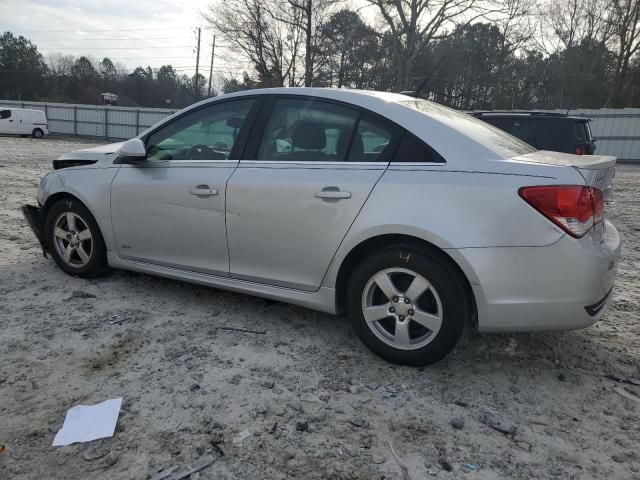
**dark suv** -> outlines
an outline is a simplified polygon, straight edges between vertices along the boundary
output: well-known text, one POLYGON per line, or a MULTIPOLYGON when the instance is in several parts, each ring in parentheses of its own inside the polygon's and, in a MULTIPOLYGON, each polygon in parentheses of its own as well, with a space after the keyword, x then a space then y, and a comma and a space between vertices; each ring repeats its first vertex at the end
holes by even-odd
POLYGON ((579 155, 588 154, 594 154, 596 147, 589 125, 590 119, 581 117, 571 116, 562 113, 527 111, 482 111, 480 112, 471 112, 472 115, 501 129, 517 137, 538 149, 570 153, 579 155))

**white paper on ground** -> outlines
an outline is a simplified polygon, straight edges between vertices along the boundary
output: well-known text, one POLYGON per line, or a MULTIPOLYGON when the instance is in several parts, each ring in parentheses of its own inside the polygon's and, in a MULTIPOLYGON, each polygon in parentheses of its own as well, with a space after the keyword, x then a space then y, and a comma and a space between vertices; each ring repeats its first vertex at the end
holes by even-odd
POLYGON ((52 446, 59 446, 68 445, 78 442, 85 442, 101 438, 112 437, 114 433, 123 398, 117 398, 104 401, 98 404, 89 406, 81 405, 75 406, 68 410, 62 427, 57 433, 54 439, 52 446))

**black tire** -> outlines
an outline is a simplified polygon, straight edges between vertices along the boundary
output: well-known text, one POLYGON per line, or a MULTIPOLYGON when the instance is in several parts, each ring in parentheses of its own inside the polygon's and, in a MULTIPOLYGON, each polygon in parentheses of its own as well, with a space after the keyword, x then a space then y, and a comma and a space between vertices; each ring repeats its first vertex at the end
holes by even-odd
MULTIPOLYGON (((346 300, 347 314, 352 321, 355 331, 367 347, 382 358, 393 363, 414 366, 422 366, 432 364, 440 360, 452 351, 461 337, 466 325, 470 323, 472 311, 464 282, 441 255, 413 244, 399 244, 378 249, 355 268, 347 285, 346 300), (426 329, 426 338, 430 339, 429 343, 418 348, 410 349, 395 348, 382 340, 374 332, 365 319, 362 306, 365 289, 373 277, 383 270, 396 268, 410 270, 425 278, 436 291, 441 305, 441 325, 435 336, 426 329)), ((413 320, 409 319, 407 329, 413 328, 413 320)), ((395 319, 386 319, 382 322, 395 322, 395 319)), ((418 329, 424 328, 416 323, 418 329)))
POLYGON ((39 128, 35 128, 32 133, 32 137, 38 139, 43 138, 44 134, 44 132, 39 128))
POLYGON ((99 228, 94 218, 90 212, 81 202, 74 198, 68 197, 59 200, 50 207, 46 214, 43 233, 47 248, 56 263, 62 270, 71 275, 86 278, 94 278, 104 273, 108 270, 108 266, 106 256, 106 247, 99 228), (79 266, 75 266, 65 262, 56 247, 56 238, 54 234, 55 228, 55 223, 65 212, 70 212, 78 216, 79 218, 88 228, 91 234, 91 249, 88 253, 89 259, 86 264, 79 266))

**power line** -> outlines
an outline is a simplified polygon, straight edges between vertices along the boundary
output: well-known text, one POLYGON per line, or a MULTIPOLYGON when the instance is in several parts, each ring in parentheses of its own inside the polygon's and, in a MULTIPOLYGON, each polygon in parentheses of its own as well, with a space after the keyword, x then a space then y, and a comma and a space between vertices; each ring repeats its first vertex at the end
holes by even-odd
POLYGON ((208 87, 208 96, 211 96, 212 79, 213 71, 214 54, 215 50, 215 45, 216 37, 217 36, 213 35, 212 48, 211 54, 210 71, 208 87))
MULTIPOLYGON (((160 27, 158 28, 145 28, 123 29, 114 29, 96 30, 92 29, 84 30, 74 30, 78 33, 108 32, 138 31, 154 31, 177 30, 187 30, 191 27, 160 27)), ((12 31, 8 29, 3 28, 3 30, 9 31, 14 34, 31 33, 69 33, 71 29, 61 30, 34 30, 16 31, 12 31)))
POLYGON ((201 38, 201 28, 198 28, 197 33, 197 46, 196 67, 194 79, 195 100, 197 101, 198 99, 199 88, 198 81, 198 75, 200 54, 201 38))
POLYGON ((87 38, 80 38, 56 39, 30 39, 31 41, 36 42, 59 42, 82 41, 118 41, 141 40, 167 40, 185 38, 181 36, 176 36, 174 37, 135 37, 101 38, 97 37, 87 38))
POLYGON ((40 48, 44 49, 67 50, 125 50, 148 49, 158 49, 181 48, 193 48, 192 45, 179 45, 173 46, 143 46, 121 47, 48 47, 46 46, 40 48))

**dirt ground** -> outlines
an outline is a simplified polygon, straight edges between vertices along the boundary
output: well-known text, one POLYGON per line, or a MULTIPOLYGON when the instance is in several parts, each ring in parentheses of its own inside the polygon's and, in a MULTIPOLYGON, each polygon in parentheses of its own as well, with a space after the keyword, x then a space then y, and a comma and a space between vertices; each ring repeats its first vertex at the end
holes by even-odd
POLYGON ((37 183, 60 153, 88 145, 86 140, 49 138, 44 140, 0 137, 0 441, 7 449, 0 456, 0 479, 146 479, 165 469, 211 455, 218 460, 190 477, 202 479, 300 478, 305 479, 502 479, 640 479, 640 381, 640 333, 640 166, 620 166, 615 180, 616 202, 607 212, 622 233, 624 244, 615 293, 610 312, 594 327, 575 332, 508 335, 468 335, 450 357, 433 367, 418 369, 393 366, 373 356, 360 342, 344 319, 243 295, 118 270, 92 282, 67 276, 42 254, 18 207, 35 199, 37 183), (114 438, 64 447, 50 446, 67 410, 77 404, 92 404, 121 396, 125 398, 114 438), (515 426, 515 434, 502 434, 479 421, 488 411, 508 428, 515 426), (249 432, 241 446, 234 445, 233 438, 243 431, 249 432), (261 333, 243 333, 218 328, 227 326, 254 330, 261 333))

